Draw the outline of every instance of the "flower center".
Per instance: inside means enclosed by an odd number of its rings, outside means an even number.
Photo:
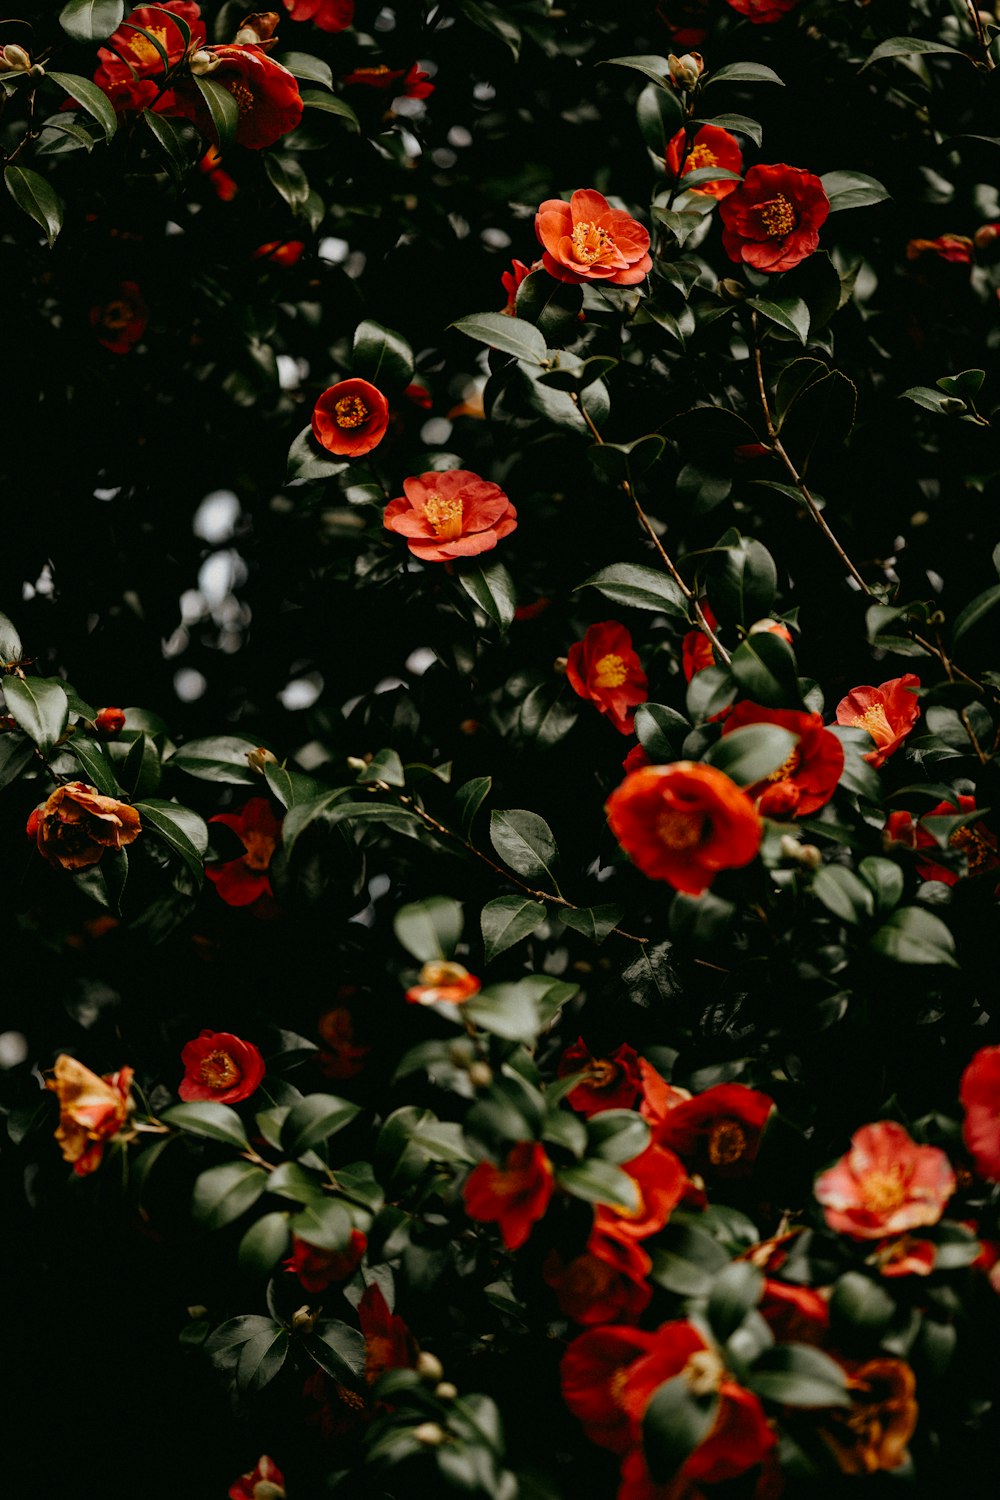
[[[576,258],[583,263],[592,264],[608,253],[615,250],[615,241],[609,233],[592,222],[582,221],[575,224],[572,233],[571,240]]]
[[[984,868],[988,868],[995,851],[985,837],[976,828],[960,827],[953,832],[949,839],[949,844],[965,854],[971,876]]]
[[[357,396],[350,396],[339,399],[334,405],[334,415],[337,425],[342,429],[353,429],[363,424],[370,415],[369,410],[361,398]]]
[[[655,830],[662,843],[670,850],[681,852],[694,848],[701,840],[705,820],[701,814],[672,810],[666,810],[659,815],[655,822]]]
[[[906,1200],[907,1193],[902,1171],[898,1164],[893,1164],[887,1168],[874,1170],[867,1173],[859,1180],[859,1195],[865,1208],[876,1215],[898,1209]]]
[[[689,155],[684,169],[685,175],[691,171],[712,167],[718,165],[718,159],[714,152],[707,146],[702,143],[693,147]]]
[[[616,1065],[608,1059],[592,1059],[587,1072],[590,1086],[600,1089],[610,1087],[617,1075],[618,1070]]]
[[[463,965],[452,962],[440,960],[432,960],[424,964],[420,972],[420,985],[425,986],[440,987],[458,984],[470,977],[467,970]]]
[[[852,721],[854,727],[864,728],[869,732],[877,745],[884,745],[891,741],[895,736],[886,714],[884,705],[880,703],[875,703],[870,706],[858,717]]]
[[[199,1068],[199,1077],[210,1088],[221,1090],[229,1088],[241,1078],[241,1072],[231,1056],[224,1051],[220,1050],[208,1054],[202,1061]]]
[[[251,110],[254,100],[253,92],[249,86],[240,79],[224,84],[236,102],[240,116],[243,116]]]
[[[733,1120],[722,1120],[712,1126],[708,1140],[708,1156],[711,1163],[716,1166],[732,1164],[744,1156],[748,1145],[746,1133],[740,1124]]]
[[[796,747],[781,765],[765,779],[769,782],[778,782],[790,778],[798,768],[800,763],[800,754]]]
[[[364,1398],[357,1392],[338,1383],[336,1387],[336,1394],[343,1403],[353,1410],[362,1411],[366,1404]]]
[[[457,496],[446,497],[433,493],[425,504],[425,514],[436,535],[447,541],[456,539],[462,535],[463,508],[461,499]]]
[[[724,1372],[724,1366],[718,1356],[708,1348],[694,1352],[689,1358],[681,1373],[693,1394],[699,1396],[711,1394],[720,1388]]]
[[[150,39],[136,32],[131,32],[127,47],[134,65],[141,68],[154,67],[162,67],[162,58]],[[150,26],[146,28],[150,36],[160,42],[169,55],[170,50],[166,43],[166,28]]]
[[[627,670],[621,656],[612,653],[604,656],[596,662],[594,680],[595,686],[603,689],[620,687],[627,679]]]
[[[108,303],[105,307],[102,322],[107,329],[119,329],[127,327],[135,315],[134,309],[131,304],[120,300],[116,300]]]
[[[778,194],[775,198],[759,203],[756,208],[767,237],[778,239],[790,233],[796,226],[796,216],[791,204],[782,194]]]
[[[251,830],[242,834],[242,839],[246,848],[245,863],[249,869],[260,872],[266,871],[270,863],[274,850],[276,841],[273,837],[257,831]]]
[[[386,64],[382,64],[354,69],[355,76],[360,77],[380,77],[389,73],[390,70]]]
[[[625,1409],[625,1395],[629,1371],[629,1367],[625,1366],[615,1371],[609,1382],[608,1393],[612,1404],[619,1409]]]

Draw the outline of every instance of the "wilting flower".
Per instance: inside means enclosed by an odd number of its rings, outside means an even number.
[[[775,1104],[769,1096],[739,1083],[715,1084],[694,1097],[679,1098],[652,1122],[656,1143],[670,1148],[693,1170],[710,1177],[729,1178],[747,1175],[757,1156],[763,1132]]]
[[[409,69],[391,69],[383,64],[358,67],[340,80],[347,86],[362,86],[377,90],[387,90],[392,88],[393,97],[404,97],[422,100],[434,92],[435,85],[430,80],[430,75],[420,69],[418,63],[413,63]],[[403,80],[400,88],[393,87],[399,80]]]
[[[636,1359],[649,1352],[656,1342],[657,1334],[633,1328],[609,1326],[590,1329],[576,1337],[563,1355],[560,1367],[563,1400],[568,1409],[582,1424],[587,1437],[596,1444],[624,1455],[634,1443],[634,1421],[623,1401],[626,1372]]]
[[[228,91],[237,103],[238,113],[235,142],[255,151],[270,146],[299,125],[304,110],[297,83],[292,73],[254,46],[227,44],[203,49],[216,64],[211,71],[211,80]],[[192,120],[201,132],[211,139],[216,133],[207,106],[193,79],[181,78],[175,87],[171,112]]]
[[[349,27],[354,20],[355,0],[282,0],[292,21],[303,22],[312,21],[318,29],[331,33],[339,32]]]
[[[799,0],[726,0],[730,7],[748,19],[753,24],[764,24],[779,21],[798,5]]]
[[[88,1175],[95,1171],[101,1160],[105,1144],[126,1128],[132,1107],[130,1089],[134,1070],[128,1066],[112,1074],[99,1077],[74,1058],[64,1054],[58,1057],[53,1068],[53,1075],[45,1080],[46,1087],[57,1094],[60,1110],[60,1119],[55,1135],[65,1161],[72,1163],[75,1175]]]
[[[761,822],[749,798],[725,774],[708,765],[685,761],[647,767],[631,772],[609,798],[606,807],[612,832],[640,870],[651,878],[665,880],[677,890],[696,895],[708,888],[720,870],[745,866],[756,856],[761,836]]]
[[[680,175],[682,188],[684,179],[689,173],[715,167],[738,173],[742,166],[742,153],[739,143],[731,133],[718,126],[704,125],[694,135],[690,148],[685,155],[687,137],[684,129],[679,130],[668,144],[665,156],[666,171],[676,180]],[[689,190],[695,193],[721,199],[730,195],[739,184],[734,180],[722,178],[712,181],[704,181]]]
[[[566,1263],[557,1250],[551,1251],[543,1265],[543,1279],[554,1291],[561,1310],[565,1316],[583,1325],[593,1325],[611,1322],[636,1322],[651,1300],[652,1290],[647,1281],[652,1262],[637,1240],[616,1234],[595,1223],[583,1252]]]
[[[404,536],[412,553],[423,561],[447,561],[453,558],[476,555],[494,548],[499,540],[517,528],[516,510],[500,487],[469,471],[458,469],[438,472],[432,471],[404,480],[404,495],[390,502],[384,513],[384,526]]]
[[[423,965],[419,978],[419,984],[406,992],[406,1001],[423,1005],[432,1005],[440,1003],[460,1004],[477,994],[481,987],[481,981],[458,963],[442,960],[431,960]]]
[[[938,1222],[957,1183],[946,1153],[935,1147],[917,1145],[902,1126],[890,1120],[863,1126],[852,1137],[850,1150],[836,1165],[815,1179],[815,1193],[830,1229],[857,1239],[877,1239]]]
[[[753,166],[736,190],[719,204],[723,225],[723,246],[731,259],[765,273],[789,270],[817,250],[819,240],[819,229],[829,214],[829,200],[819,178],[804,170],[783,164]]]
[[[832,1453],[841,1471],[851,1475],[867,1475],[899,1467],[907,1457],[907,1445],[916,1428],[918,1406],[915,1398],[916,1382],[911,1368],[899,1359],[879,1357],[848,1370],[847,1390],[851,1400],[851,1408],[824,1413],[820,1434]]]
[[[289,267],[295,265],[301,257],[305,249],[304,242],[297,240],[279,240],[262,244],[253,253],[252,259],[265,259],[274,264]]]
[[[962,1133],[964,1142],[980,1175],[990,1181],[1000,1181],[1000,1046],[990,1046],[978,1050],[962,1075],[959,1095],[965,1114]]]
[[[945,234],[933,239],[914,238],[908,242],[906,248],[906,258],[912,261],[929,254],[949,263],[971,264],[973,259],[973,240],[967,237],[953,234]]]
[[[236,907],[247,906],[272,893],[268,871],[281,829],[281,821],[275,815],[267,798],[256,797],[249,799],[238,813],[218,814],[209,821],[219,823],[233,830],[243,844],[246,852],[241,856],[217,865],[207,865],[205,874],[215,886],[221,899],[228,905]]]
[[[595,704],[601,713],[607,715],[616,729],[629,736],[634,732],[634,708],[648,699],[647,679],[627,629],[617,621],[604,621],[589,627],[582,641],[574,642],[567,654],[566,676],[575,693]]]
[[[766,1279],[758,1311],[770,1329],[776,1342],[789,1342],[819,1344],[823,1342],[829,1323],[829,1310],[827,1301],[821,1294],[812,1288]]]
[[[118,286],[116,294],[103,303],[92,306],[89,311],[89,322],[98,341],[112,354],[126,354],[141,338],[148,324],[148,309],[138,284],[132,281],[121,281]]]
[[[229,1500],[283,1500],[285,1494],[283,1473],[269,1456],[261,1455],[253,1471],[243,1475],[235,1481],[228,1492]]]
[[[359,1322],[366,1346],[365,1373],[367,1383],[371,1386],[388,1370],[414,1368],[417,1358],[417,1347],[411,1331],[401,1317],[392,1313],[379,1286],[373,1282],[366,1290],[357,1307]]]
[[[746,789],[749,796],[756,800],[758,811],[764,816],[806,816],[824,806],[831,798],[843,771],[844,749],[837,736],[825,728],[820,714],[769,708],[749,702],[742,702],[735,705],[727,717],[722,732],[724,736],[744,726],[763,723],[774,724],[798,736],[798,742],[784,762],[764,780]]]
[[[502,312],[510,316],[516,316],[516,297],[519,286],[531,273],[533,268],[514,258],[511,264],[511,269],[503,273],[501,277],[501,284],[507,295],[507,301]]]
[[[95,725],[98,732],[102,737],[112,738],[121,733],[125,726],[126,716],[123,710],[117,707],[104,707],[97,712],[95,719]]]
[[[535,219],[536,234],[543,247],[542,265],[549,274],[564,282],[577,283],[597,281],[615,285],[634,285],[640,283],[652,267],[647,230],[623,211],[612,208],[600,193],[590,189],[574,191],[569,204],[557,198],[541,203]]]
[[[297,1277],[304,1290],[311,1294],[320,1294],[334,1284],[347,1280],[357,1270],[367,1247],[367,1237],[360,1230],[352,1229],[349,1242],[343,1250],[333,1251],[314,1245],[296,1235],[293,1239],[292,1255],[285,1264]]]
[[[356,1043],[353,1017],[349,1008],[339,1004],[324,1014],[316,1026],[324,1045],[318,1056],[319,1067],[324,1076],[331,1079],[347,1079],[358,1076],[364,1069],[365,1060],[371,1051],[371,1046]]]
[[[239,186],[235,179],[222,168],[222,155],[216,146],[210,146],[198,162],[199,170],[207,176],[210,184],[221,201],[228,202],[233,201],[239,190]]]
[[[899,843],[916,850],[931,850],[939,847],[933,835],[924,824],[924,818],[970,814],[970,822],[954,829],[948,839],[948,846],[965,855],[969,877],[987,874],[1000,867],[1000,852],[996,835],[980,822],[971,823],[971,818],[977,811],[974,796],[957,795],[957,805],[948,801],[941,801],[915,822],[911,813],[904,810],[896,810],[888,815],[884,834],[888,843]],[[917,860],[916,867],[921,879],[954,885],[960,877],[960,872],[925,856]]]
[[[233,1103],[247,1098],[255,1092],[265,1076],[265,1064],[258,1048],[229,1033],[216,1033],[204,1029],[197,1038],[188,1042],[180,1052],[185,1074],[178,1088],[179,1097],[186,1102],[213,1100],[222,1103]]]
[[[205,25],[200,19],[200,7],[191,0],[167,0],[161,5],[140,7],[132,11],[108,39],[108,45],[98,48],[99,65],[92,81],[107,95],[117,112],[137,111],[149,108],[157,98],[166,71],[161,54],[143,31],[156,39],[165,52],[171,69],[183,59],[189,45],[184,32],[169,16],[174,15],[187,24],[191,34],[190,47],[196,49],[204,44],[206,37]],[[168,93],[160,98],[160,105],[170,112],[172,96]]]
[[[99,794],[95,788],[83,782],[73,781],[56,788],[43,805],[32,812],[26,826],[26,834],[35,840],[39,851],[50,863],[71,870],[84,869],[97,863],[106,850],[118,851],[133,842],[141,830],[140,816],[134,808],[113,798]]]
[[[483,1160],[471,1172],[463,1188],[463,1197],[466,1211],[471,1218],[481,1222],[496,1222],[505,1245],[512,1250],[520,1248],[528,1239],[533,1224],[544,1216],[553,1191],[553,1174],[551,1164],[542,1146],[536,1142],[526,1141],[517,1144],[511,1149],[502,1168]]]
[[[363,379],[350,378],[326,389],[316,402],[311,421],[313,435],[322,446],[335,455],[353,458],[369,453],[382,441],[388,425],[389,409],[385,396],[374,386]]]
[[[642,1087],[638,1055],[632,1047],[623,1044],[607,1057],[594,1056],[580,1037],[576,1042],[564,1051],[557,1067],[557,1076],[561,1078],[580,1073],[584,1075],[583,1079],[566,1097],[570,1107],[588,1118],[607,1109],[632,1109]]]
[[[865,755],[865,759],[876,768],[880,767],[899,747],[912,730],[920,713],[919,701],[914,690],[920,687],[920,680],[915,674],[907,673],[898,678],[889,680],[876,687],[867,685],[854,688],[837,705],[836,720],[839,725],[865,729],[874,740],[876,748]]]

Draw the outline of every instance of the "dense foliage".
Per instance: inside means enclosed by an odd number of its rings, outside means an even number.
[[[996,995],[1000,722],[997,395],[1000,289],[1000,15],[959,0],[398,0],[293,0],[249,17],[240,3],[30,5],[0,26],[5,523],[0,559],[0,749],[4,986],[0,1051],[9,1369],[33,1398],[4,1466],[10,1488],[40,1494],[374,1500],[460,1495],[508,1500],[701,1500],[993,1490],[1000,1299],[1000,1023]]]

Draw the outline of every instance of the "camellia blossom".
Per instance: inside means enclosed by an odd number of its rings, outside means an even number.
[[[476,555],[492,549],[518,526],[516,510],[500,487],[469,471],[458,469],[446,471],[432,471],[404,480],[404,495],[391,501],[384,512],[384,526],[404,536],[412,554],[424,561],[447,561],[454,558]]]
[[[55,1093],[59,1101],[60,1117],[55,1136],[65,1161],[72,1163],[75,1175],[84,1176],[93,1173],[99,1165],[107,1142],[126,1130],[133,1105],[130,1092],[134,1069],[126,1067],[108,1075],[98,1076],[74,1058],[63,1053],[56,1060],[51,1077],[45,1079],[45,1086]]]
[[[916,238],[908,241],[905,252],[907,260],[914,261],[926,255],[933,255],[944,262],[968,265],[972,263],[974,245],[973,240],[967,237],[954,234],[944,234],[934,239]]]
[[[166,54],[171,70],[182,60],[189,49],[196,50],[206,42],[206,28],[200,17],[200,7],[191,0],[164,0],[163,5],[139,7],[131,12],[108,39],[108,45],[98,48],[99,65],[92,80],[107,96],[117,112],[139,111],[151,107],[160,95],[158,107],[162,112],[172,113],[172,93],[159,94],[166,71],[161,53],[149,38],[154,37]],[[184,30],[170,18],[174,14],[190,29],[190,45]]]
[[[916,1428],[919,1407],[915,1399],[916,1383],[913,1372],[905,1362],[894,1358],[879,1357],[848,1368],[847,1389],[852,1406],[842,1411],[836,1409],[824,1414],[819,1431],[842,1472],[849,1475],[869,1475],[898,1468],[907,1458],[907,1446]]]
[[[283,1473],[269,1456],[262,1454],[253,1470],[239,1477],[233,1484],[228,1492],[229,1500],[260,1500],[263,1496],[268,1500],[282,1500],[286,1493],[284,1487],[285,1482]]]
[[[507,295],[507,302],[501,311],[505,314],[511,316],[516,316],[516,301],[517,291],[520,285],[531,273],[534,268],[517,259],[513,259],[511,265],[511,269],[501,274],[501,284]]]
[[[627,629],[617,621],[603,621],[588,628],[582,641],[574,642],[567,654],[566,677],[577,695],[590,701],[608,718],[620,733],[631,735],[634,731],[634,709],[648,699],[647,679]]]
[[[381,1289],[374,1281],[366,1290],[357,1307],[359,1324],[365,1340],[365,1378],[370,1387],[388,1370],[414,1368],[417,1361],[417,1345],[412,1333],[403,1318],[391,1312]]]
[[[274,264],[289,267],[295,265],[301,257],[305,249],[304,242],[297,240],[279,240],[264,243],[253,252],[252,259],[265,259]]]
[[[867,685],[854,688],[837,704],[836,721],[839,725],[865,729],[874,740],[876,748],[865,755],[866,760],[877,769],[897,750],[912,730],[920,714],[920,706],[914,690],[922,686],[916,674],[908,673],[898,678],[888,680],[877,687]]]
[[[391,69],[385,64],[358,67],[341,79],[345,86],[360,86],[382,91],[392,89],[393,97],[404,97],[422,100],[434,92],[435,85],[430,81],[430,75],[420,69],[418,64],[414,63],[408,69]],[[394,87],[400,79],[402,82],[399,87]]]
[[[588,1118],[607,1109],[633,1109],[641,1088],[638,1055],[632,1047],[624,1043],[606,1057],[597,1057],[590,1052],[581,1037],[561,1054],[556,1074],[560,1078],[582,1073],[584,1078],[566,1097],[570,1107]]]
[[[220,864],[206,866],[205,876],[214,884],[221,899],[228,905],[236,907],[247,906],[272,893],[268,871],[281,829],[281,821],[275,814],[267,798],[255,797],[249,799],[238,813],[227,813],[214,816],[209,822],[222,824],[233,830],[245,847],[244,855]]]
[[[819,1345],[823,1344],[829,1325],[829,1309],[827,1300],[812,1288],[766,1278],[758,1311],[778,1343],[792,1342]]]
[[[355,0],[282,0],[292,22],[312,22],[319,29],[329,33],[337,33],[350,27],[354,18]]]
[[[52,864],[70,870],[80,870],[96,864],[107,850],[118,851],[132,843],[141,831],[140,816],[134,808],[114,798],[101,795],[94,787],[80,781],[72,781],[57,787],[42,806],[31,813],[26,826],[26,834],[35,840],[39,852]]]
[[[719,210],[723,223],[723,246],[731,260],[768,273],[789,270],[816,251],[819,241],[819,230],[829,214],[829,200],[819,178],[802,169],[782,164],[753,166],[736,190],[721,201]]]
[[[563,1356],[560,1367],[563,1400],[568,1409],[582,1424],[587,1437],[596,1444],[620,1455],[625,1454],[634,1443],[632,1416],[623,1403],[626,1370],[641,1356],[649,1352],[656,1342],[656,1333],[627,1327],[608,1326],[589,1329],[575,1338]]]
[[[652,265],[649,234],[640,224],[623,211],[612,208],[601,194],[591,189],[574,191],[569,203],[559,199],[547,200],[540,205],[535,221],[536,234],[543,247],[542,265],[547,272],[561,281],[579,284],[590,281],[621,285],[635,285],[644,280]]]
[[[962,1074],[959,1097],[965,1114],[962,1132],[964,1143],[972,1158],[977,1172],[988,1181],[1000,1182],[1000,1046],[989,1046],[978,1050]]]
[[[748,865],[759,849],[762,825],[749,797],[723,773],[709,765],[682,761],[663,766],[650,766],[631,772],[607,800],[608,824],[624,850],[645,875],[668,882],[677,890],[696,896],[708,888],[720,870]]]
[[[766,1124],[774,1108],[774,1101],[764,1093],[735,1082],[714,1085],[693,1097],[679,1098],[652,1120],[655,1143],[670,1148],[693,1170],[710,1177],[725,1178],[744,1176],[752,1169]]]
[[[470,1174],[463,1188],[463,1198],[467,1214],[478,1222],[496,1222],[507,1249],[516,1250],[527,1241],[534,1223],[544,1216],[553,1192],[553,1170],[543,1147],[538,1142],[526,1141],[517,1144],[510,1150],[502,1167],[481,1160]]]
[[[229,91],[237,104],[238,120],[235,132],[235,143],[256,151],[269,147],[298,126],[302,120],[303,106],[296,77],[257,46],[234,44],[207,47],[203,50],[216,63],[209,74],[211,81]],[[193,78],[181,78],[176,85],[171,112],[191,120],[208,139],[215,139],[215,129],[205,101]]]
[[[292,1256],[284,1263],[297,1277],[304,1290],[313,1295],[320,1294],[332,1285],[345,1281],[356,1272],[367,1247],[367,1236],[357,1229],[352,1229],[347,1246],[340,1251],[332,1251],[312,1244],[296,1235],[293,1239]]]
[[[742,167],[742,153],[739,143],[731,133],[718,126],[707,125],[700,127],[693,138],[690,149],[685,153],[687,137],[684,129],[679,130],[668,144],[665,155],[666,169],[671,178],[683,180],[689,173],[715,167],[738,173]],[[732,179],[720,179],[702,182],[689,189],[694,193],[719,199],[726,197],[740,185]]]
[[[118,284],[117,292],[105,302],[92,306],[89,311],[89,322],[99,343],[110,352],[117,355],[127,354],[142,337],[148,323],[148,309],[139,285],[133,281],[123,281]]]
[[[754,24],[766,24],[779,21],[799,4],[799,0],[727,0],[729,6]]]
[[[109,706],[99,710],[95,718],[95,727],[101,736],[107,738],[114,738],[125,728],[126,716],[122,708]]]
[[[723,726],[723,736],[748,725],[765,723],[774,724],[798,736],[798,742],[784,762],[766,779],[746,789],[763,817],[807,816],[826,804],[831,798],[843,771],[844,749],[837,736],[825,727],[820,714],[769,708],[750,702],[740,702],[733,707]]]
[[[326,1012],[317,1023],[317,1029],[323,1043],[323,1049],[319,1052],[317,1060],[321,1071],[327,1079],[348,1079],[358,1076],[364,1069],[366,1060],[372,1049],[367,1045],[358,1043],[356,1039],[353,1014],[346,1005],[338,1005]]]
[[[715,665],[714,649],[709,638],[701,628],[686,632],[682,642],[682,668],[686,682],[690,682],[697,673]],[[701,610],[707,624],[713,632],[717,629],[717,621],[708,603],[702,602]]]
[[[828,1227],[855,1239],[876,1239],[937,1223],[957,1184],[947,1155],[937,1147],[916,1145],[903,1126],[890,1120],[864,1126],[851,1137],[851,1149],[837,1164],[815,1180],[815,1196],[822,1205]]]
[[[443,1003],[460,1004],[477,994],[481,987],[481,981],[459,963],[442,960],[431,960],[423,965],[419,978],[419,984],[406,992],[407,1002],[425,1005]]]
[[[939,847],[932,833],[924,824],[924,818],[969,814],[970,822],[954,829],[948,839],[948,846],[964,854],[969,878],[990,873],[1000,868],[1000,851],[996,835],[980,821],[970,821],[977,810],[974,796],[956,795],[956,802],[941,801],[915,821],[910,811],[897,810],[890,813],[886,821],[885,838],[889,844],[898,843],[915,850],[932,850]],[[961,872],[924,855],[916,861],[916,869],[922,879],[954,886],[961,877]]]
[[[234,1103],[250,1097],[262,1083],[265,1073],[265,1064],[258,1048],[230,1033],[218,1033],[204,1029],[196,1039],[189,1041],[181,1051],[181,1060],[186,1072],[178,1088],[179,1097],[186,1102],[213,1100],[222,1103]]]
[[[610,1322],[632,1323],[637,1321],[651,1300],[653,1291],[647,1280],[653,1264],[637,1240],[611,1232],[606,1225],[595,1224],[583,1252],[566,1262],[556,1249],[550,1252],[543,1265],[543,1279],[554,1290],[561,1312],[585,1327]]]
[[[324,391],[315,404],[311,420],[312,432],[318,442],[332,454],[354,459],[370,452],[382,441],[388,425],[389,410],[386,398],[375,386],[360,378],[351,378],[338,383]]]
[[[622,1170],[631,1177],[638,1195],[638,1203],[635,1209],[601,1204],[595,1212],[595,1229],[623,1239],[644,1240],[657,1233],[666,1225],[672,1212],[684,1197],[688,1182],[687,1173],[684,1166],[674,1152],[651,1143],[640,1154],[622,1165]]]
[[[210,184],[220,201],[229,202],[233,200],[239,191],[239,184],[222,166],[223,157],[217,147],[211,145],[198,162],[199,171],[206,175]]]

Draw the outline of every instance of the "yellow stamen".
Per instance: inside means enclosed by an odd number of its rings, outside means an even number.
[[[603,689],[620,687],[627,679],[627,670],[620,656],[612,653],[604,656],[596,662],[594,672],[594,686]]]
[[[240,79],[223,83],[236,101],[241,118],[253,107],[254,96],[251,88]]]
[[[655,828],[657,835],[665,846],[672,851],[681,852],[694,848],[700,842],[703,830],[704,820],[701,814],[672,810],[667,810],[660,814],[655,823]]]
[[[714,1166],[730,1165],[740,1159],[745,1154],[748,1142],[745,1132],[740,1124],[732,1120],[722,1120],[713,1125],[708,1140],[708,1158]]]
[[[260,872],[267,870],[275,848],[275,838],[253,830],[243,833],[242,838],[246,848],[244,861],[249,869]]]
[[[209,1087],[222,1090],[228,1088],[241,1078],[241,1072],[227,1052],[219,1050],[211,1053],[202,1060],[199,1069],[200,1079]]]
[[[797,748],[792,750],[784,762],[765,779],[769,782],[778,782],[790,778],[798,768],[800,761],[800,755]]]
[[[463,508],[461,499],[457,496],[445,497],[438,494],[432,494],[425,504],[425,514],[436,535],[446,541],[455,540],[462,535]]]
[[[370,415],[369,410],[361,398],[355,395],[339,399],[334,406],[334,415],[337,425],[342,429],[350,430],[363,424]]]
[[[689,154],[684,170],[685,175],[689,172],[701,169],[713,167],[719,163],[716,155],[710,148],[703,144],[695,145]]]
[[[766,234],[772,238],[780,238],[791,232],[796,226],[796,214],[790,203],[781,193],[774,198],[756,205]]]
[[[588,221],[582,221],[575,224],[572,232],[571,239],[576,259],[587,264],[592,264],[615,250],[615,241],[607,231]]]
[[[895,738],[894,732],[888,720],[884,705],[880,703],[874,703],[852,721],[853,727],[859,727],[868,731],[877,744],[883,745]]]
[[[901,1167],[897,1164],[893,1164],[886,1168],[874,1170],[865,1174],[859,1181],[859,1195],[865,1208],[875,1214],[884,1213],[898,1208],[905,1202],[907,1194]]]

